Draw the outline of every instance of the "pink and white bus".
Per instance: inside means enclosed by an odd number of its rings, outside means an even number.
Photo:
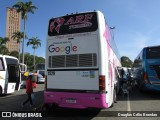
[[[114,44],[110,30],[105,21],[104,15],[99,11],[92,12],[78,13],[59,17],[50,19],[48,27],[48,32],[46,46],[46,61],[45,65],[46,79],[44,95],[44,104],[54,104],[60,107],[75,108],[83,109],[86,108],[107,108],[113,105],[116,100],[117,83],[118,73],[117,67],[121,67],[121,63],[116,54],[116,47]]]

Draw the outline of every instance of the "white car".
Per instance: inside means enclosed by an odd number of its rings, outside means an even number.
[[[37,70],[33,73],[37,73],[37,82],[45,82],[45,70]]]

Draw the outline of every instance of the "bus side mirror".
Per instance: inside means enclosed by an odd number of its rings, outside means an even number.
[[[19,69],[21,73],[23,73],[27,71],[27,66],[25,64],[19,63]]]

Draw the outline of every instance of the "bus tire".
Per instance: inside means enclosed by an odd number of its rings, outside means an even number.
[[[2,87],[0,87],[0,95],[2,95]]]
[[[46,112],[50,111],[50,105],[48,104],[43,104],[40,109],[42,111],[46,111]]]

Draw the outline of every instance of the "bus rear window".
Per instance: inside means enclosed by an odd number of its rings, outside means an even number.
[[[160,47],[150,47],[152,48],[147,48],[147,52],[146,57],[148,59],[153,59],[151,58],[155,59],[153,58],[159,58],[160,60]]]
[[[64,16],[57,18],[50,19],[48,29],[48,35],[50,36],[63,35],[68,34],[89,32],[96,31],[98,27],[97,19],[97,15],[96,12],[90,12],[86,13],[76,14]]]

